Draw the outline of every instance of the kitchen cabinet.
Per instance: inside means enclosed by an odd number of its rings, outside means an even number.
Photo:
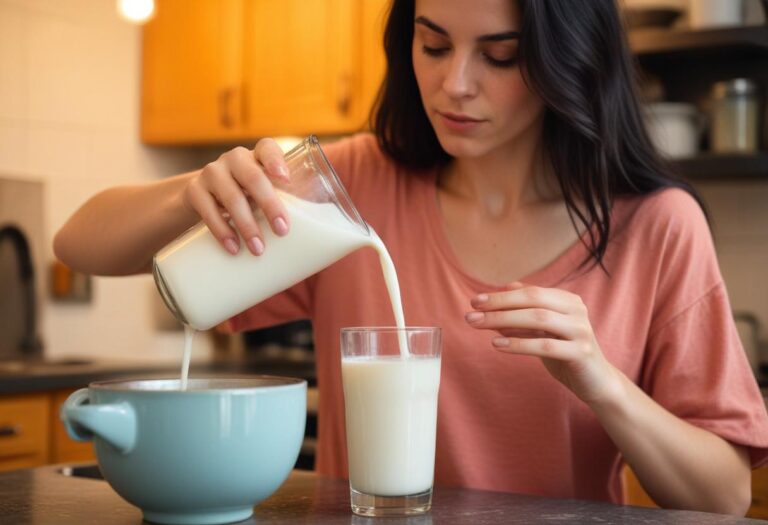
[[[273,135],[339,134],[355,131],[364,127],[383,72],[384,64],[381,40],[386,0],[285,0],[278,2],[267,0],[158,0],[155,18],[146,24],[143,34],[142,123],[142,141],[152,144],[182,144],[238,141]]]
[[[241,131],[240,104],[241,74],[240,51],[242,8],[242,0],[162,0],[157,2],[156,16],[143,28],[141,126],[142,140],[147,143],[201,142],[236,138]]]
[[[67,433],[66,429],[59,416],[61,408],[65,401],[74,390],[68,389],[50,392],[51,409],[50,438],[50,443],[49,450],[50,454],[49,463],[69,463],[95,460],[95,456],[92,442],[82,442],[71,439]]]
[[[58,416],[60,407],[72,391],[68,389],[19,395],[10,395],[0,396],[0,471],[39,466],[53,463],[86,461],[95,459],[91,443],[76,442],[69,438]]]
[[[752,503],[747,513],[747,517],[762,519],[768,519],[768,466],[752,471]],[[643,489],[635,475],[629,467],[625,467],[623,472],[624,492],[624,498],[626,503],[630,505],[655,508],[657,506],[650,497]]]
[[[49,397],[45,394],[30,394],[0,398],[0,470],[6,470],[44,465],[48,462],[49,404]]]

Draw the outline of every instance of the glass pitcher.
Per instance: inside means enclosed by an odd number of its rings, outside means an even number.
[[[206,330],[314,274],[351,252],[372,243],[371,232],[367,224],[363,221],[322,150],[316,137],[311,136],[284,155],[291,175],[289,181],[275,181],[275,186],[288,211],[291,228],[287,236],[279,237],[272,232],[263,213],[256,209],[255,214],[264,238],[265,252],[255,257],[244,248],[236,255],[232,255],[222,248],[204,223],[199,223],[159,251],[153,259],[153,273],[156,285],[166,305],[178,320],[198,330]]]

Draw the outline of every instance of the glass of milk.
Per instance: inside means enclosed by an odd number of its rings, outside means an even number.
[[[310,137],[284,155],[291,175],[289,182],[275,182],[275,186],[288,211],[291,229],[287,236],[279,237],[273,233],[264,215],[258,209],[254,212],[264,237],[265,251],[261,256],[254,256],[243,248],[237,255],[232,255],[222,248],[204,223],[199,223],[158,252],[153,260],[153,272],[156,284],[165,303],[179,321],[198,330],[206,330],[316,273],[354,250],[375,243],[369,228],[360,216],[314,136]]]
[[[440,374],[441,330],[433,327],[371,327],[367,328],[343,328],[341,332],[342,372],[344,394],[351,502],[353,513],[365,516],[385,516],[419,514],[428,511],[431,507],[434,472],[437,409]],[[408,348],[401,352],[403,339]]]

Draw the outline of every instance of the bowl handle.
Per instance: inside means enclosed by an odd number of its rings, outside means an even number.
[[[126,402],[108,404],[90,405],[88,388],[83,388],[72,393],[62,406],[60,416],[70,437],[78,441],[92,441],[95,435],[106,441],[122,453],[128,453],[134,448],[136,441],[136,415],[132,406]]]

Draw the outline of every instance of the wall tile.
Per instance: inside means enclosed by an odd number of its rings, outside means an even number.
[[[126,33],[123,24],[116,20],[117,27],[129,37],[122,41],[102,30],[86,31],[81,25],[62,18],[40,16],[31,18],[29,24],[29,117],[34,120],[113,129],[130,128],[136,129],[138,101],[137,80],[137,57],[138,33],[132,28]],[[110,46],[109,42],[120,42]]]
[[[24,122],[15,120],[11,121],[0,119],[0,172],[6,175],[13,175],[19,177],[23,177],[27,176],[28,164],[28,159],[26,146],[28,141],[28,128]]]
[[[733,309],[750,311],[757,315],[765,329],[763,338],[768,338],[768,243],[755,239],[725,240],[718,245],[718,256],[722,273],[726,284]]]
[[[0,83],[0,122],[6,119],[18,120],[28,118],[28,113],[28,64],[27,22],[24,16],[24,12],[14,7],[0,4],[0,72],[5,72]]]
[[[28,142],[26,146],[28,162],[27,170],[35,175],[48,178],[83,178],[84,174],[90,172],[90,152],[92,148],[92,137],[93,133],[89,130],[61,123],[49,123],[33,122],[28,125]]]

